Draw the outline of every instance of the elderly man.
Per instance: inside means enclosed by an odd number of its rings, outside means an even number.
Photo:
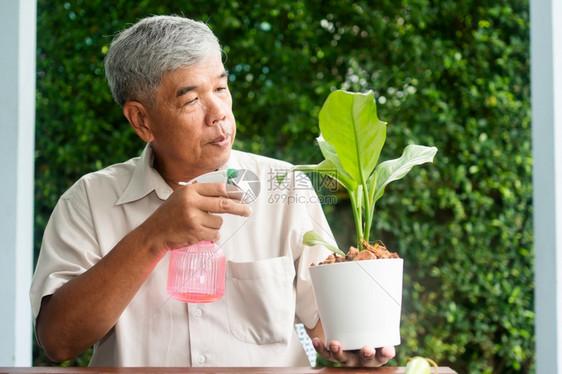
[[[84,176],[62,195],[48,223],[30,293],[38,340],[53,361],[63,361],[74,357],[94,345],[93,366],[300,366],[309,364],[293,327],[296,320],[305,325],[318,352],[327,358],[353,366],[380,366],[394,356],[394,348],[365,347],[359,352],[342,351],[336,340],[326,346],[307,269],[308,265],[325,257],[327,251],[321,247],[305,248],[302,243],[303,233],[311,229],[327,232],[329,228],[309,182],[295,189],[294,179],[282,185],[275,184],[275,172],[289,170],[290,164],[259,156],[231,150],[236,131],[227,73],[222,62],[222,52],[216,37],[206,25],[183,17],[155,16],[141,21],[117,35],[110,48],[105,63],[107,78],[113,95],[133,129],[147,144],[141,156]],[[167,297],[166,282],[170,250],[204,240],[216,242],[224,251],[227,261],[226,291],[221,301],[205,304],[183,303]],[[181,184],[212,171],[232,168],[251,171],[262,184],[261,192],[252,203],[244,204],[230,196],[224,183],[205,183]]]

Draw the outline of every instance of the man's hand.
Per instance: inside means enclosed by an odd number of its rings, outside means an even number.
[[[317,336],[312,341],[313,346],[321,356],[330,361],[339,363],[346,367],[377,367],[386,364],[389,360],[395,356],[395,348],[391,346],[376,349],[367,345],[360,350],[347,351],[341,350],[341,344],[337,341],[330,341],[327,347]]]
[[[330,361],[339,363],[347,367],[376,367],[384,365],[395,356],[395,349],[393,346],[380,348],[376,349],[370,346],[364,346],[361,350],[343,351],[340,342],[335,340],[329,342],[328,346],[324,345],[325,337],[321,321],[319,320],[316,326],[312,329],[305,328],[310,338],[315,349],[321,356]]]
[[[223,219],[219,214],[226,213],[248,217],[251,213],[251,209],[248,205],[240,203],[232,192],[227,192],[226,183],[195,183],[178,188],[141,226],[142,230],[155,240],[154,245],[163,250],[172,249],[189,245],[204,240],[216,242],[220,237],[219,232]]]

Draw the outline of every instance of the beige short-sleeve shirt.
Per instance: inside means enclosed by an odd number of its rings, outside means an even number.
[[[188,304],[171,299],[166,291],[169,254],[161,260],[108,334],[95,345],[91,366],[308,366],[309,362],[294,330],[294,323],[301,322],[308,327],[314,327],[319,318],[308,270],[309,263],[321,261],[328,254],[325,248],[302,246],[303,233],[312,229],[329,238],[333,238],[317,197],[307,177],[294,173],[280,184],[275,176],[288,170],[291,165],[285,162],[233,150],[229,161],[223,168],[245,169],[257,174],[260,187],[259,195],[251,204],[253,215],[248,218],[225,214],[219,244],[227,259],[227,276],[225,294],[220,301],[207,304]],[[61,196],[45,230],[41,251],[31,287],[30,295],[34,319],[38,315],[42,298],[53,293],[67,281],[80,275],[102,258],[126,235],[145,220],[173,192],[152,166],[153,152],[148,144],[141,156],[84,176]]]

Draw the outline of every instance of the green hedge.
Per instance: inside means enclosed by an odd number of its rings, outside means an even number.
[[[319,162],[319,151],[313,144],[318,132],[317,113],[331,89],[375,90],[380,118],[388,122],[388,141],[381,158],[396,158],[407,143],[434,145],[440,148],[434,164],[415,169],[405,180],[390,185],[378,205],[372,237],[381,239],[405,259],[404,305],[402,323],[402,341],[394,365],[404,365],[408,356],[423,355],[463,373],[528,373],[534,370],[530,100],[529,85],[529,18],[527,1],[426,0],[378,1],[323,1],[289,2],[277,0],[259,1],[120,1],[80,0],[56,3],[38,0],[37,108],[35,222],[37,252],[47,218],[61,193],[82,174],[140,154],[143,144],[128,126],[118,106],[112,102],[104,77],[103,58],[114,32],[150,14],[180,14],[207,21],[223,43],[227,55],[238,128],[237,148],[300,163]],[[353,243],[349,232],[350,212],[347,200],[339,195],[339,204],[325,207],[330,220],[343,228],[336,232],[341,246]],[[36,365],[47,364],[40,350],[36,349]],[[69,364],[87,363],[87,357]]]

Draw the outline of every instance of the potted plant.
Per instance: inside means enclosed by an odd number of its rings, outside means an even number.
[[[411,144],[404,149],[400,158],[379,163],[379,157],[386,139],[386,123],[378,119],[373,92],[355,93],[338,90],[329,95],[319,114],[320,136],[317,140],[325,160],[317,165],[302,165],[293,167],[292,171],[314,172],[335,179],[349,194],[356,230],[356,246],[344,251],[334,246],[317,233],[309,230],[304,236],[304,245],[322,244],[334,252],[325,262],[309,268],[327,341],[339,339],[344,350],[359,349],[366,345],[380,347],[400,344],[400,323],[402,292],[403,260],[387,250],[382,243],[370,244],[370,233],[375,211],[375,204],[382,196],[388,184],[405,176],[414,166],[433,161],[437,148]]]

